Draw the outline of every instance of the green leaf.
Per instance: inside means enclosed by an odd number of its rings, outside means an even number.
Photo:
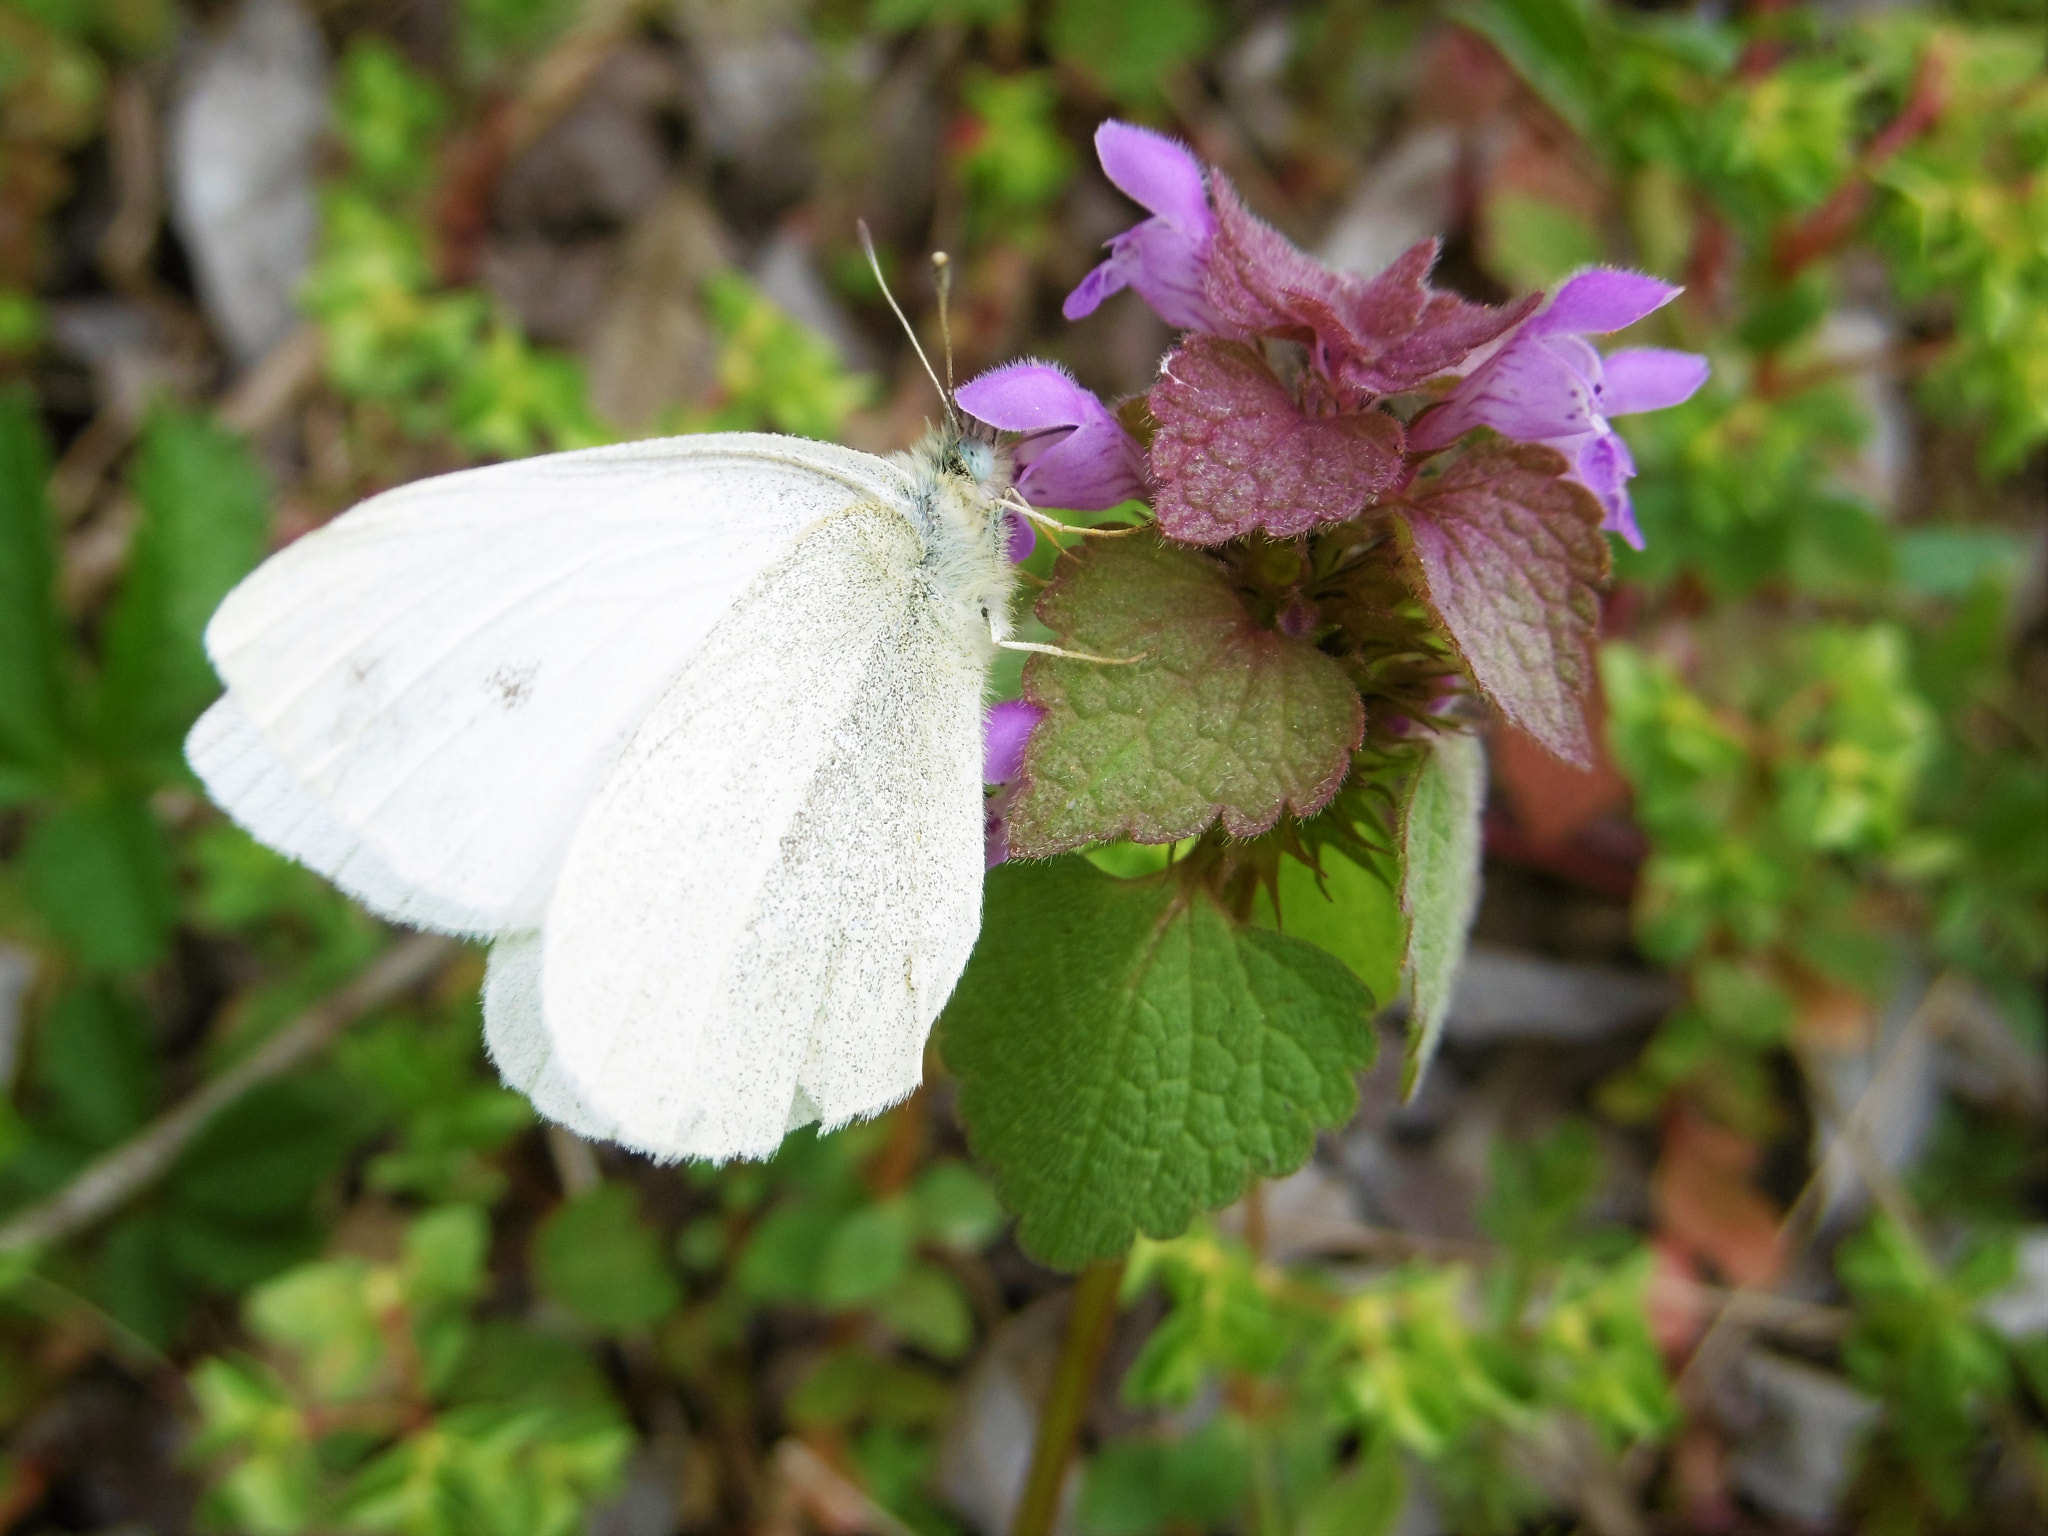
[[[1196,1212],[1230,1204],[1253,1178],[1289,1173],[1307,1159],[1316,1128],[1342,1122],[1357,1102],[1353,1074],[1371,1060],[1370,993],[1340,962],[1304,941],[1235,925],[1205,894],[1170,879],[1124,883],[1075,858],[1045,865],[1007,864],[990,874],[983,936],[942,1022],[941,1050],[961,1081],[961,1108],[975,1151],[996,1176],[998,1195],[1021,1218],[1020,1241],[1035,1257],[1066,1269],[1126,1250],[1137,1230],[1160,1238],[1180,1232]]]
[[[1257,625],[1232,590],[1224,568],[1206,556],[1143,536],[1095,543],[1062,560],[1037,612],[1067,648],[1110,657],[1147,656],[1136,664],[1115,666],[1034,656],[1024,671],[1025,696],[1048,712],[1031,737],[1021,789],[1007,818],[1012,853],[1038,858],[1104,841],[1168,842],[1197,834],[1219,817],[1232,836],[1249,837],[1271,828],[1284,812],[1310,816],[1338,791],[1363,730],[1363,706],[1338,661],[1307,645]]]
[[[404,1264],[407,1297],[416,1305],[467,1301],[479,1291],[484,1281],[490,1225],[486,1213],[475,1205],[451,1205],[429,1212],[415,1220],[405,1235]]]
[[[537,1280],[546,1293],[577,1316],[605,1329],[620,1330],[649,1325],[677,1307],[682,1297],[655,1233],[640,1221],[634,1194],[623,1185],[605,1184],[559,1207],[543,1224],[535,1240],[534,1265]]]
[[[100,1243],[91,1294],[98,1305],[136,1335],[163,1349],[171,1344],[191,1299],[189,1286],[182,1284],[168,1255],[168,1225],[162,1218],[147,1213],[128,1216],[115,1224]]]
[[[860,1207],[840,1220],[826,1243],[819,1263],[815,1299],[828,1308],[839,1309],[867,1303],[902,1279],[909,1267],[914,1237],[911,1208],[906,1200],[897,1199]]]
[[[1383,1434],[1374,1436],[1369,1449],[1358,1467],[1331,1481],[1314,1498],[1303,1515],[1303,1536],[1386,1536],[1393,1531],[1406,1499],[1405,1478],[1394,1437]]]
[[[1606,253],[1600,232],[1575,211],[1546,199],[1515,192],[1502,192],[1489,200],[1484,210],[1485,264],[1512,291],[1526,291],[1550,286],[1576,270],[1597,264]]]
[[[379,1326],[380,1301],[371,1265],[360,1257],[345,1256],[334,1261],[301,1265],[251,1291],[242,1309],[249,1331],[267,1344],[293,1354],[294,1376],[322,1403],[340,1402],[367,1395],[389,1371],[385,1338]]]
[[[787,1396],[784,1413],[792,1427],[802,1430],[821,1428],[843,1429],[867,1419],[905,1427],[927,1426],[940,1421],[956,1403],[951,1384],[926,1368],[875,1354],[858,1345],[846,1345],[827,1352]]]
[[[1077,1522],[1086,1536],[1150,1536],[1176,1529],[1208,1530],[1227,1525],[1242,1508],[1251,1482],[1253,1453],[1242,1423],[1221,1413],[1180,1441],[1134,1437],[1107,1445],[1089,1464],[1077,1506]]]
[[[940,1246],[965,1251],[977,1250],[993,1238],[1005,1219],[1001,1206],[983,1176],[963,1162],[946,1160],[933,1165],[922,1174],[909,1192],[919,1237]]]
[[[973,197],[975,214],[990,225],[1014,226],[1054,201],[1073,178],[1075,155],[1057,120],[1061,96],[1053,75],[1043,70],[999,75],[984,68],[968,72],[962,91],[973,117],[974,129],[963,136],[964,147],[956,164]]]
[[[32,398],[17,390],[0,391],[0,781],[20,780],[12,793],[0,793],[0,804],[27,796],[31,789],[54,780],[62,745],[61,682],[59,672],[62,631],[56,605],[54,534],[44,489],[48,474],[47,454]]]
[[[145,426],[131,481],[142,508],[122,585],[107,619],[104,686],[100,705],[101,735],[108,745],[161,769],[177,761],[184,733],[220,689],[202,648],[202,631],[223,597],[262,557],[268,526],[268,485],[243,441],[199,415],[162,409]]]
[[[146,804],[132,796],[114,795],[57,809],[31,826],[19,862],[26,899],[56,935],[89,967],[112,973],[142,970],[161,958],[177,913],[170,855],[162,830]]]
[[[1401,905],[1408,922],[1406,965],[1412,979],[1411,1013],[1403,1081],[1403,1095],[1412,1097],[1439,1043],[1479,894],[1483,847],[1481,822],[1486,784],[1484,749],[1475,736],[1447,735],[1436,738],[1416,780],[1404,820]]]
[[[335,1174],[350,1147],[351,1126],[346,1103],[332,1080],[310,1075],[258,1087],[222,1111],[185,1152],[167,1178],[162,1204],[164,1221],[163,1256],[166,1277],[220,1291],[240,1291],[308,1257],[317,1248],[321,1229],[314,1201],[322,1185]]]
[[[351,1127],[340,1087],[324,1074],[309,1074],[255,1088],[222,1110],[193,1141],[171,1172],[167,1185],[175,1207],[189,1216],[207,1215],[233,1220],[302,1218],[315,1191],[339,1166],[349,1148]]]
[[[1406,926],[1397,888],[1388,878],[1326,845],[1317,851],[1321,874],[1291,856],[1280,860],[1277,877],[1279,908],[1278,930],[1322,948],[1344,962],[1378,1000],[1392,998],[1399,987],[1406,942]],[[1268,914],[1263,904],[1257,915],[1262,921]]]
[[[156,1104],[155,1055],[145,1019],[133,1002],[100,985],[66,990],[51,1004],[40,1026],[35,1061],[35,1084],[44,1102],[42,1122],[49,1130],[91,1151],[108,1147],[140,1127]]]
[[[1592,7],[1587,0],[1471,0],[1454,8],[1455,18],[1491,41],[1545,102],[1581,135],[1589,133],[1600,92],[1601,66],[1591,26]]]
[[[1479,686],[1506,715],[1558,756],[1582,767],[1592,766],[1592,750],[1584,720],[1584,699],[1593,682],[1593,639],[1599,615],[1598,591],[1609,573],[1608,543],[1601,529],[1602,508],[1588,489],[1564,477],[1564,457],[1545,446],[1498,442],[1471,449],[1441,473],[1414,486],[1399,505],[1425,594]]]
[[[1216,19],[1207,0],[1120,0],[1110,5],[1091,0],[1056,0],[1047,29],[1048,42],[1057,59],[1102,82],[1119,101],[1148,101],[1157,98],[1160,80],[1180,65],[1201,56],[1216,33]]]
[[[742,1295],[755,1302],[808,1301],[815,1296],[824,1253],[837,1225],[836,1213],[809,1202],[799,1202],[772,1209],[751,1232],[735,1268],[735,1285]]]
[[[940,1360],[955,1360],[964,1356],[973,1340],[973,1315],[959,1281],[950,1273],[934,1264],[920,1263],[909,1268],[898,1281],[874,1301],[874,1310],[879,1319],[904,1341]]]

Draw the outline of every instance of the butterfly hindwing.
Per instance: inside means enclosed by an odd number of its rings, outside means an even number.
[[[574,835],[540,936],[540,1016],[552,1055],[535,1076],[556,1073],[591,1119],[618,1139],[662,1157],[767,1155],[791,1126],[816,1119],[831,1125],[880,1110],[917,1087],[926,1033],[964,965],[978,930],[983,854],[979,719],[986,646],[932,590],[916,533],[898,509],[873,503],[819,525],[740,597],[642,723]],[[492,1024],[497,1054],[534,1055],[506,1008]]]

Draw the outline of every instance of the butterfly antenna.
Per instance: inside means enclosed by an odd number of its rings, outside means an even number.
[[[943,251],[933,251],[931,259],[934,268],[939,318],[945,362],[947,400],[952,401],[954,390],[954,352],[950,326],[949,303],[952,280],[952,268],[949,256]]]
[[[857,220],[857,227],[862,247],[883,295],[902,326],[921,363],[942,397],[949,418],[954,410],[951,390],[941,382],[915,331],[884,278],[870,231],[864,220]]]

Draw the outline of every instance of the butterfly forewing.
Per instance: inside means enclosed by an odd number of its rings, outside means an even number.
[[[208,647],[230,696],[193,736],[188,754],[217,799],[260,838],[326,874],[387,917],[477,935],[535,925],[573,829],[637,724],[740,593],[810,525],[858,501],[902,500],[906,477],[883,459],[823,444],[757,434],[722,434],[652,441],[501,465],[417,483],[377,497],[282,551],[232,593],[208,629]]]

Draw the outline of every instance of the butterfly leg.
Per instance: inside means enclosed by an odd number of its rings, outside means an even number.
[[[1006,639],[1000,639],[995,642],[999,648],[1043,654],[1059,658],[1077,660],[1107,665],[1129,665],[1149,659],[1152,653],[1148,651],[1127,658],[1112,658],[1070,650],[1047,644]]]
[[[1059,546],[1058,534],[1069,533],[1082,537],[1109,538],[1123,537],[1145,530],[1150,524],[1119,525],[1112,527],[1093,527],[1066,524],[1049,517],[1033,508],[1012,489],[999,504],[1048,532],[1057,548]]]

